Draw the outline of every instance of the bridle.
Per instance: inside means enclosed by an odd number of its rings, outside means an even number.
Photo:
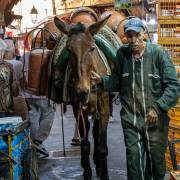
[[[83,112],[85,110],[85,107],[80,101],[79,104],[77,118],[77,126],[79,130],[80,118],[82,121],[82,122],[84,133],[82,138],[80,137],[78,137],[82,140],[81,141],[85,140],[86,136],[87,133],[85,120]],[[89,82],[91,83],[90,88],[88,94],[88,99],[86,103],[88,103],[89,99],[90,93],[96,93],[96,118],[98,118],[98,106],[97,108],[98,100],[98,96],[97,94],[99,89],[98,88],[96,84],[91,81]],[[72,70],[70,62],[69,61],[66,71],[69,71],[70,74],[67,76],[71,77],[70,76],[72,72]],[[88,53],[92,51],[92,46],[91,48],[87,49],[84,54],[83,57],[84,60],[87,57]],[[70,84],[68,81],[67,85],[68,87],[73,88],[74,88],[73,84]],[[95,45],[93,48],[97,50],[97,48]],[[92,70],[94,70],[93,68]]]

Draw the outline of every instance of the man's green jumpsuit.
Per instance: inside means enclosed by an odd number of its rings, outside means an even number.
[[[163,180],[166,171],[165,162],[165,154],[167,143],[167,139],[169,119],[166,112],[177,103],[180,90],[180,85],[177,79],[176,72],[168,54],[161,46],[149,43],[148,42],[142,58],[138,61],[133,60],[131,49],[126,45],[122,46],[117,53],[117,63],[111,76],[106,76],[102,77],[104,89],[111,91],[119,91],[122,105],[121,113],[120,112],[124,134],[126,148],[127,166],[127,170],[128,180]],[[156,127],[147,127],[146,122],[146,116],[147,112],[150,107],[154,107],[158,114],[158,122]]]

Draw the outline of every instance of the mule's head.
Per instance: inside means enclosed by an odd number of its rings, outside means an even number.
[[[78,23],[75,25],[70,25],[62,21],[56,17],[55,17],[54,21],[59,30],[64,33],[68,35],[68,39],[66,43],[66,48],[69,50],[70,54],[70,59],[69,63],[71,70],[71,78],[70,80],[74,88],[75,92],[78,96],[80,101],[83,103],[87,103],[90,91],[91,83],[91,70],[94,70],[94,63],[97,59],[99,56],[96,54],[98,53],[96,48],[95,41],[93,37],[93,35],[97,33],[105,24],[108,20],[109,16],[87,27],[84,24]]]

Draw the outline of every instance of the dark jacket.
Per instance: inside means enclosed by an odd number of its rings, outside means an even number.
[[[136,121],[140,121],[138,122],[141,123],[141,118],[144,122],[145,115],[150,107],[154,107],[159,113],[163,113],[168,120],[167,111],[177,103],[179,97],[180,89],[180,85],[176,75],[175,67],[174,67],[168,54],[163,47],[148,42],[141,61],[136,61],[132,60],[132,53],[130,48],[126,45],[122,46],[117,52],[116,65],[114,71],[111,76],[104,76],[102,79],[104,88],[109,91],[119,91],[122,105],[121,116],[126,122],[131,124],[134,123],[134,117],[136,114]]]

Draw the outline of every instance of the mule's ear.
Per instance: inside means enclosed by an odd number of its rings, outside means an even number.
[[[68,33],[70,29],[70,25],[69,25],[61,20],[57,17],[55,15],[54,20],[54,22],[57,28],[62,32],[66,34],[68,34]]]
[[[89,26],[88,31],[89,29],[89,31],[92,35],[97,34],[102,27],[106,24],[108,20],[111,15],[110,13],[109,15],[97,22]]]

